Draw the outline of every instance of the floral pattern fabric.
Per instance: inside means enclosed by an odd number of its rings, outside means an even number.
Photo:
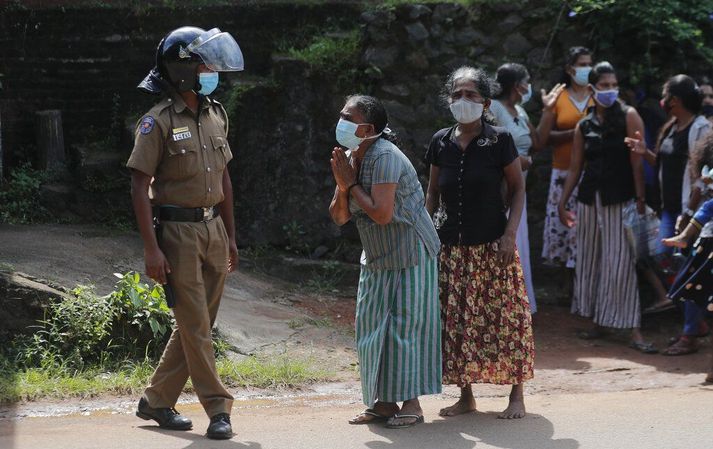
[[[445,245],[441,248],[439,281],[441,308],[443,323],[443,380],[445,384],[455,384],[462,387],[472,383],[519,384],[533,377],[534,345],[531,314],[518,253],[510,265],[503,267],[497,256],[497,243],[469,246]]]
[[[544,262],[550,265],[564,265],[568,268],[574,268],[576,259],[576,227],[568,228],[562,224],[559,218],[558,205],[562,196],[564,184],[568,174],[568,170],[553,169],[551,175],[544,226],[542,256]],[[577,186],[573,191],[567,203],[568,210],[576,214],[577,209]]]

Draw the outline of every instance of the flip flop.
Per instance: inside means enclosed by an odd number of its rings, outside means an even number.
[[[373,409],[366,409],[361,413],[348,421],[349,424],[356,425],[360,425],[387,421],[390,417],[376,413]],[[369,417],[368,419],[358,420],[359,418],[364,416]]]
[[[629,343],[629,347],[637,350],[643,353],[648,354],[653,354],[658,352],[653,343],[647,342],[636,342],[632,341]]]
[[[391,429],[406,428],[419,424],[424,422],[424,418],[423,415],[405,414],[394,414],[387,422],[386,427]],[[397,424],[392,420],[400,419],[402,418],[415,418],[415,421],[405,423],[401,424]]]
[[[687,343],[682,343],[680,339],[679,341],[665,349],[661,353],[662,355],[673,356],[679,356],[686,355],[694,353],[698,351],[698,349],[695,343],[690,341]]]
[[[641,314],[650,314],[657,313],[673,309],[676,307],[673,301],[668,301],[670,302],[662,303],[657,305],[655,304],[643,310]]]

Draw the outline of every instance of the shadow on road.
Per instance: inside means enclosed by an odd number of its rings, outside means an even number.
[[[144,426],[137,426],[137,429],[149,431],[172,437],[183,439],[191,443],[186,446],[176,445],[176,449],[212,449],[218,447],[221,449],[261,449],[262,445],[256,442],[242,441],[224,440],[220,441],[216,440],[211,440],[204,436],[191,432],[185,432],[168,430],[153,426],[148,425]],[[239,438],[238,434],[233,438]]]
[[[365,443],[369,449],[411,449],[417,447],[460,449],[472,449],[485,444],[502,449],[579,449],[579,442],[573,439],[553,439],[554,425],[542,415],[530,414],[520,420],[499,420],[494,412],[461,415],[433,421],[412,428],[400,430],[388,429],[378,425],[370,425],[370,431],[390,441],[386,442],[376,440]]]

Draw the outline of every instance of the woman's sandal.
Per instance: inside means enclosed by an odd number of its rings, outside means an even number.
[[[639,342],[631,341],[628,346],[639,351],[646,354],[653,354],[658,352],[653,343],[647,342]]]
[[[424,418],[423,415],[405,414],[396,414],[388,419],[386,426],[388,428],[394,429],[403,428],[408,428],[413,426],[424,422]],[[412,418],[415,420],[411,421],[402,423],[395,423],[396,419]]]
[[[661,355],[676,356],[686,355],[694,353],[698,351],[695,341],[689,338],[685,339],[681,338],[678,341],[662,351]]]
[[[366,409],[361,413],[348,421],[349,424],[356,425],[360,425],[374,423],[378,423],[386,421],[390,419],[390,417],[376,413],[373,409]]]
[[[676,307],[673,301],[669,300],[667,301],[654,304],[649,307],[645,308],[642,312],[642,314],[652,314],[661,312],[673,309]]]

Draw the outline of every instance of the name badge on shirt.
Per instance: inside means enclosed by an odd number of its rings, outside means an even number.
[[[173,141],[179,141],[191,138],[192,136],[190,131],[188,127],[182,127],[178,128],[173,128],[172,131],[172,137]]]

